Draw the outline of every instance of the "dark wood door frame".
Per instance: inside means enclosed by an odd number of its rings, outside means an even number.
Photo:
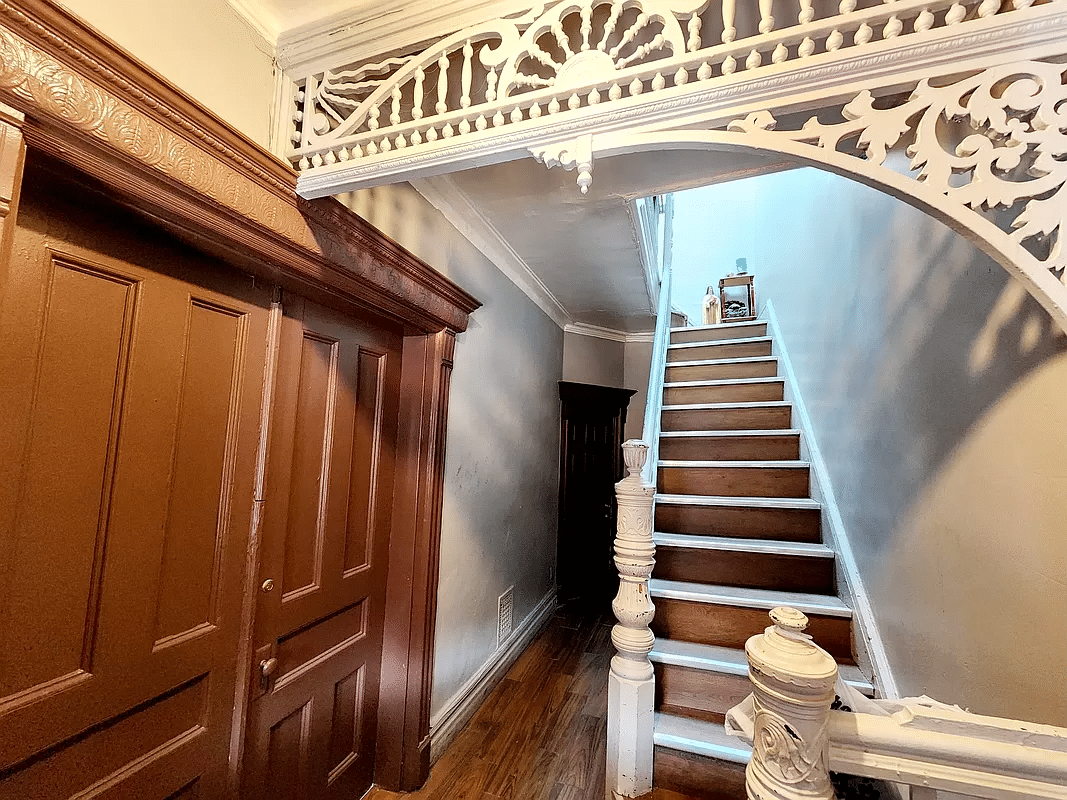
[[[0,104],[0,128],[5,138],[0,143],[0,277],[6,271],[26,145],[72,167],[114,198],[203,249],[258,277],[349,313],[404,327],[402,392],[393,521],[390,540],[386,622],[375,780],[389,789],[411,789],[422,783],[429,769],[429,721],[446,419],[455,334],[466,329],[468,315],[481,305],[474,298],[332,199],[309,202],[296,197],[294,170],[234,130],[94,30],[47,0],[0,1]],[[246,567],[246,591],[253,591],[259,568],[256,507]],[[231,746],[231,795],[236,796],[242,742],[236,739]],[[239,691],[234,730],[245,731],[247,704]],[[270,383],[273,365],[268,357],[264,378]],[[264,502],[257,490],[255,507]]]

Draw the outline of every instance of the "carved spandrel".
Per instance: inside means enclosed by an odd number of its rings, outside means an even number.
[[[843,121],[825,122],[813,116],[799,130],[777,130],[777,120],[765,110],[729,124],[730,131],[807,144],[825,150],[849,153],[881,167],[893,149],[903,147],[910,158],[910,177],[946,196],[964,214],[969,210],[991,219],[994,210],[1006,237],[1020,244],[1063,283],[1067,278],[1067,255],[1062,242],[1067,203],[1067,69],[1062,64],[1028,61],[997,66],[939,87],[921,79],[907,97],[899,102],[879,101],[866,89],[839,110]]]

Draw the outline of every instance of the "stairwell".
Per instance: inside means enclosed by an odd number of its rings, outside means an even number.
[[[808,632],[839,661],[842,677],[865,694],[874,690],[854,663],[851,608],[836,594],[834,552],[821,542],[821,505],[811,498],[809,463],[800,460],[802,432],[793,427],[793,416],[765,321],[672,329],[665,372],[655,515],[656,564],[649,589],[657,610],[652,628],[658,640],[650,656],[656,673],[656,703],[654,781],[656,788],[699,798],[745,798],[744,767],[751,753],[742,741],[726,736],[723,726],[725,712],[751,692],[743,644],[768,625],[768,610],[784,604],[800,609],[810,618]]]

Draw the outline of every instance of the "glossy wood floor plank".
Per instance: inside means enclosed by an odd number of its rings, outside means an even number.
[[[426,785],[415,793],[393,793],[374,787],[364,800],[603,800],[605,795],[607,676],[613,649],[609,635],[614,619],[607,613],[588,612],[579,607],[559,609],[544,631],[530,644],[433,767]],[[684,800],[685,795],[656,790],[653,800]]]

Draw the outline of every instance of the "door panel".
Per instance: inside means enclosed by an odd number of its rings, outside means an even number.
[[[257,660],[246,755],[246,795],[256,798],[310,798],[357,797],[371,784],[384,614],[386,563],[397,420],[401,339],[398,335],[348,319],[296,297],[285,305],[268,472],[268,488],[256,625]],[[259,672],[260,662],[267,664],[267,678]]]
[[[0,798],[63,798],[86,792],[106,798],[218,797],[226,775],[237,652],[243,557],[248,535],[269,297],[265,291],[114,208],[96,212],[100,199],[28,169],[0,313],[0,538]]]

